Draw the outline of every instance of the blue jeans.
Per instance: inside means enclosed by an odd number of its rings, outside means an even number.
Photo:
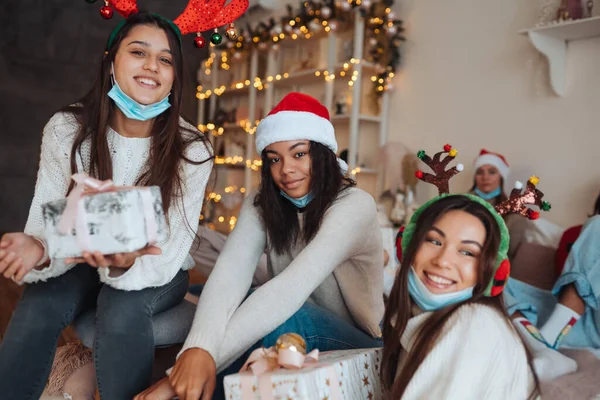
[[[44,389],[53,362],[57,341],[61,331],[86,309],[96,306],[96,338],[93,351],[99,391],[102,398],[111,400],[130,399],[150,385],[154,352],[152,316],[181,302],[187,290],[189,277],[187,271],[180,271],[171,282],[163,286],[136,291],[122,291],[100,283],[97,269],[85,264],[79,264],[61,276],[27,286],[17,306],[0,347],[0,397],[13,400],[39,399]]]
[[[327,310],[312,303],[306,302],[294,315],[277,328],[254,345],[243,355],[235,361],[223,371],[217,375],[217,385],[213,399],[220,400],[225,398],[223,382],[224,377],[228,375],[238,373],[252,351],[260,347],[269,347],[274,346],[278,337],[286,333],[296,333],[300,335],[306,340],[307,352],[317,349],[324,351],[383,347],[382,339],[372,337],[355,326]]]

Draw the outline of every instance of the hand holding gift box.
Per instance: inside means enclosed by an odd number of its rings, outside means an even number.
[[[80,257],[84,252],[105,254],[131,253],[166,239],[167,227],[160,190],[157,186],[147,187],[117,187],[110,181],[100,181],[83,174],[75,174],[72,178],[77,184],[66,199],[54,201],[42,205],[49,256],[56,259]]]
[[[239,374],[225,376],[224,383],[226,398],[231,399],[251,400],[260,399],[264,400],[285,399],[327,399],[332,400],[351,399],[365,399],[370,400],[383,398],[379,375],[381,349],[363,349],[320,353],[315,349],[306,356],[301,345],[290,343],[290,335],[293,343],[298,337],[303,342],[302,338],[295,334],[286,334],[279,338],[275,347],[258,349],[253,352]]]

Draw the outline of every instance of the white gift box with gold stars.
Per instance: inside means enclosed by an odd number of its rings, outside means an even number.
[[[266,373],[260,376],[254,376],[249,372],[240,373],[226,376],[224,380],[226,399],[233,400],[340,400],[369,400],[382,399],[383,391],[379,377],[381,361],[382,348],[375,349],[363,349],[325,352],[319,354],[318,363],[306,366],[300,370],[280,369]],[[271,396],[261,396],[261,390],[264,394],[266,384]],[[246,378],[242,380],[242,374],[246,374]]]

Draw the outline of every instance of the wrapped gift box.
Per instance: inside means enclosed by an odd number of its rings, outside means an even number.
[[[98,251],[104,254],[110,254],[136,251],[148,245],[165,240],[167,233],[167,226],[162,203],[160,188],[156,186],[150,187],[135,187],[113,191],[84,195],[79,200],[75,228],[66,234],[62,234],[59,229],[59,223],[67,205],[67,199],[56,200],[42,205],[42,210],[45,226],[45,237],[48,247],[48,253],[51,258],[57,259],[80,256],[84,250],[89,251]],[[85,232],[81,232],[83,226],[87,227]],[[84,243],[81,238],[86,238]]]
[[[298,370],[280,369],[257,376],[252,375],[251,372],[244,372],[224,377],[224,386],[227,399],[253,400],[257,399],[270,400],[260,396],[260,384],[267,385],[271,388],[272,395],[271,399],[284,400],[292,399],[297,400],[365,400],[382,399],[383,395],[382,388],[379,377],[382,349],[364,349],[326,352],[319,354],[318,362]]]

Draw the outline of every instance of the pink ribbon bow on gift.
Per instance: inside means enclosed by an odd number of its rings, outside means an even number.
[[[275,347],[266,348],[262,347],[253,351],[240,371],[242,394],[243,400],[252,400],[254,397],[252,386],[252,375],[257,376],[259,393],[262,400],[272,400],[273,398],[271,377],[273,372],[281,368],[290,369],[312,368],[317,366],[319,351],[320,350],[316,349],[305,355],[297,351],[286,349],[280,349],[278,353]],[[335,400],[341,398],[338,385],[332,384],[330,399]],[[334,367],[329,366],[327,369],[331,383],[337,382],[337,376]]]
[[[66,205],[57,227],[60,234],[66,235],[75,230],[77,241],[79,246],[82,251],[90,251],[90,240],[84,202],[80,201],[84,195],[122,190],[128,188],[117,188],[111,180],[102,181],[91,177],[84,173],[76,173],[71,178],[77,183],[68,196]],[[153,202],[151,194],[149,189],[141,191],[141,195],[146,223],[146,229],[149,243],[156,242],[158,235],[158,228],[154,217]]]

